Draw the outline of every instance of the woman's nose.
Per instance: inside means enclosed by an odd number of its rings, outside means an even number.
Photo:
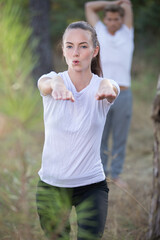
[[[79,50],[80,49],[76,48],[74,50],[74,54],[73,52],[74,56],[78,56],[79,54]]]

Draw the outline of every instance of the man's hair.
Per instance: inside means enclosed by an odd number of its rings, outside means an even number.
[[[108,5],[110,6],[106,6],[104,9],[104,12],[106,16],[107,12],[111,12],[115,13],[118,12],[122,18],[123,16],[124,18],[125,13],[124,9],[119,5]]]

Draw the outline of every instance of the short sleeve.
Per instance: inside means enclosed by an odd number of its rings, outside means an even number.
[[[96,31],[97,34],[101,33],[101,29],[102,30],[104,31],[105,27],[105,25],[99,20],[95,25],[94,27]]]
[[[38,82],[43,78],[51,78],[56,75],[57,75],[57,73],[53,71],[50,72],[50,73],[42,75],[38,80],[37,83],[38,86]]]
[[[57,76],[57,73],[53,71],[50,72],[50,73],[42,75],[38,80],[37,83],[37,88],[38,86],[38,82],[43,78],[53,78],[56,74]],[[46,96],[42,95],[41,91],[40,94],[43,98],[44,97]]]
[[[134,28],[132,28],[134,27],[130,28],[124,24],[123,25],[124,32],[125,30],[129,35],[131,38],[132,39],[134,39]]]

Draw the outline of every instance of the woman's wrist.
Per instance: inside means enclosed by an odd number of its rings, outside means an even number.
[[[53,77],[52,78],[50,82],[51,86],[52,91],[53,90],[58,86],[58,87],[62,87],[66,88],[63,80],[59,75],[57,75]]]

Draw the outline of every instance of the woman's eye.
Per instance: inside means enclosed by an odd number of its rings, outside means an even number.
[[[87,48],[87,46],[85,45],[80,46],[83,48]]]
[[[68,47],[65,47],[69,49],[73,47],[71,46],[67,46]]]

